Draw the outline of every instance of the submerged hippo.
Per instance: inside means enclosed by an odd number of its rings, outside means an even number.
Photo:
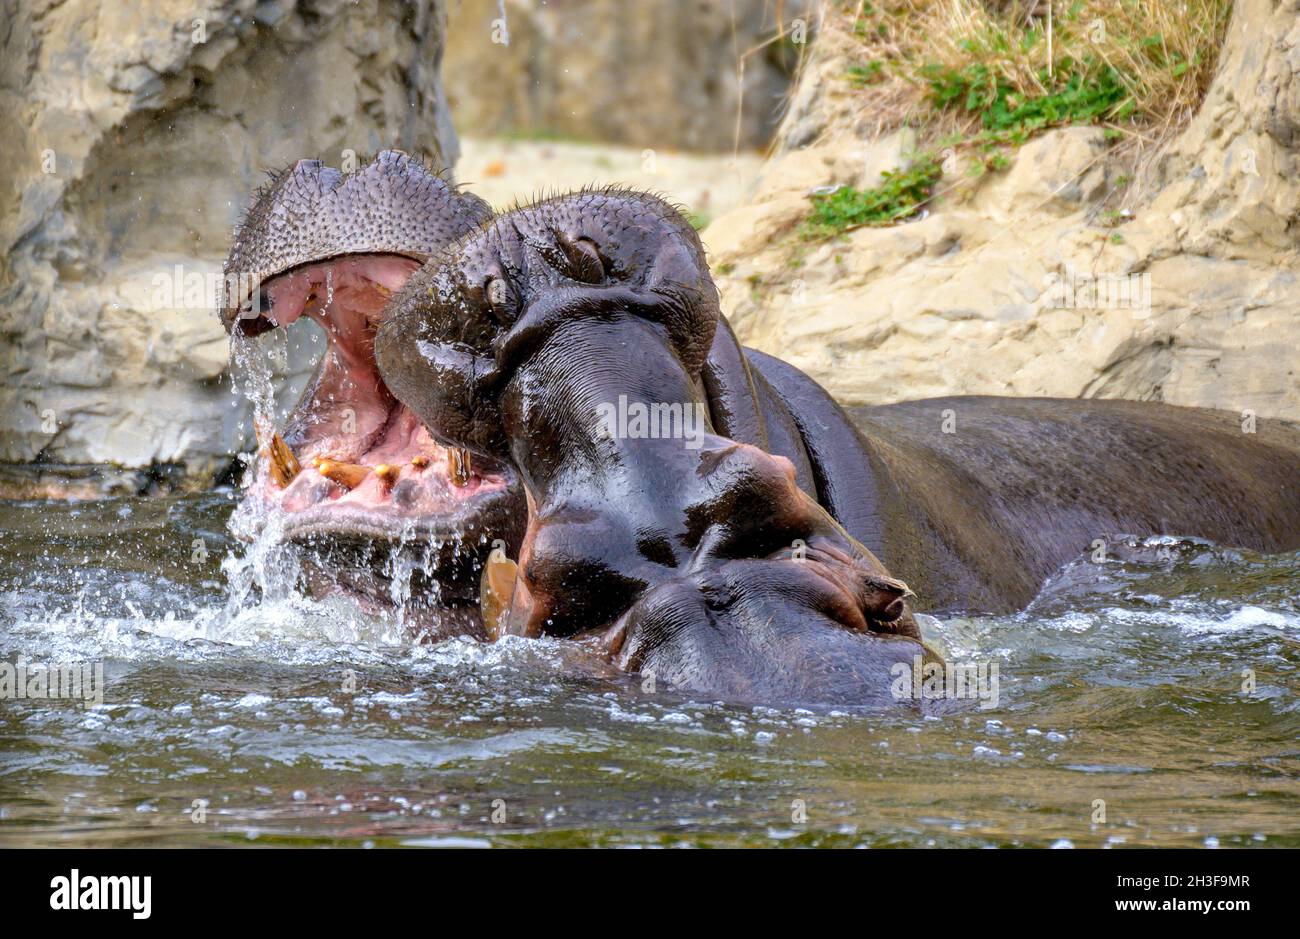
[[[549,635],[574,638],[626,670],[650,671],[671,687],[735,700],[854,704],[890,703],[891,671],[932,655],[922,642],[911,610],[1010,611],[1027,605],[1050,574],[1107,535],[1177,533],[1270,552],[1300,548],[1300,430],[1264,420],[1246,434],[1236,415],[1146,403],[963,396],[844,411],[806,375],[773,357],[741,348],[721,313],[698,237],[677,211],[652,195],[615,190],[573,193],[497,216],[402,154],[389,151],[348,177],[306,160],[271,180],[238,232],[226,270],[261,282],[258,298],[230,295],[223,314],[228,329],[250,335],[308,316],[322,325],[331,341],[317,376],[282,434],[269,440],[247,495],[282,512],[284,535],[317,553],[320,585],[385,602],[386,584],[363,560],[382,542],[430,553],[435,563],[411,600],[428,635]]]

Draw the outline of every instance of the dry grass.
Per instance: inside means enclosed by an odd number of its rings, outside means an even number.
[[[1231,9],[1231,0],[1054,0],[1049,31],[1048,0],[847,0],[838,5],[838,26],[855,35],[861,53],[849,75],[875,101],[887,102],[890,114],[884,125],[910,124],[928,130],[927,137],[973,132],[990,124],[978,102],[968,109],[966,95],[935,96],[935,77],[943,75],[998,94],[1013,107],[1059,93],[1071,77],[1114,81],[1123,91],[1098,119],[1119,132],[1148,142],[1165,138],[1194,114],[1212,77]]]
[[[1131,172],[1121,173],[1095,210],[1096,217],[1123,218],[1122,208],[1140,192],[1131,183],[1196,112],[1212,79],[1231,11],[1229,0],[840,0],[831,4],[827,27],[849,58],[845,78],[862,89],[862,112],[880,134],[907,124],[918,134],[911,170],[886,175],[879,186],[863,190],[847,188],[812,196],[813,214],[800,231],[809,239],[825,239],[860,226],[893,224],[970,183],[970,178],[1009,166],[1008,150],[1046,128],[1081,124],[1104,125],[1110,138],[1125,141],[1108,151],[1108,160],[1121,161]],[[964,177],[943,181],[938,159],[961,153],[968,168]]]

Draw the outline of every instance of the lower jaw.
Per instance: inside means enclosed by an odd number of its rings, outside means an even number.
[[[274,538],[299,548],[309,593],[320,600],[336,594],[349,598],[366,614],[402,621],[409,638],[433,641],[458,636],[486,639],[479,601],[480,581],[485,560],[497,541],[503,542],[508,556],[517,557],[527,523],[527,507],[521,486],[514,479],[506,488],[488,492],[464,502],[459,512],[425,516],[395,517],[374,511],[339,511],[330,504],[297,512],[284,512],[253,490],[245,498],[256,505],[259,524],[251,531],[246,528],[239,535],[247,541],[267,536],[266,527],[274,514]]]
[[[509,556],[516,557],[526,528],[527,508],[522,487],[508,468],[488,466],[485,479],[477,462],[467,484],[449,485],[450,460],[400,404],[388,403],[389,411],[361,454],[314,431],[312,407],[338,405],[330,394],[307,403],[288,422],[309,429],[315,444],[286,429],[294,451],[276,434],[290,467],[259,460],[260,477],[245,493],[237,535],[249,541],[268,536],[302,547],[310,591],[315,595],[344,594],[369,611],[401,618],[432,637],[484,634],[479,605],[479,580],[483,563],[496,542],[503,542]],[[372,363],[357,352],[371,320],[403,278],[383,275],[384,259],[364,258],[311,266],[276,279],[271,289],[284,326],[305,313],[325,328],[331,346],[318,377],[324,388],[360,389],[353,417],[364,415],[390,399]],[[341,496],[337,489],[314,505],[290,491],[291,484],[324,483],[325,468],[312,461],[313,454],[364,476],[362,483],[330,477],[349,491]],[[404,510],[391,500],[418,464],[421,488]],[[382,464],[398,472],[381,491],[377,471]],[[272,428],[259,433],[259,447],[269,456]],[[394,570],[411,579],[400,592],[393,589]],[[323,306],[310,295],[324,286],[329,292]],[[434,477],[446,481],[441,493]],[[467,475],[470,460],[461,457]]]
[[[485,544],[484,554],[498,538],[512,551],[518,548],[526,524],[527,508],[522,488],[513,479],[505,488],[493,490],[466,500],[453,511],[419,515],[327,503],[290,512],[253,490],[244,499],[252,503],[256,520],[253,531],[245,535],[248,541],[258,536],[273,519],[278,540],[316,545],[331,540],[402,545],[435,544],[441,546],[470,548]]]
[[[403,638],[411,641],[431,643],[458,637],[484,640],[488,637],[477,600],[448,597],[445,585],[411,584],[405,589],[408,594],[400,604],[394,601],[391,591],[392,580],[369,572],[349,571],[330,566],[322,566],[318,560],[309,557],[304,567],[308,594],[319,600],[343,596],[365,615],[399,623],[403,626]]]

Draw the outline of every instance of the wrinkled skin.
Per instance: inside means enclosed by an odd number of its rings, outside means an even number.
[[[652,672],[672,685],[695,691],[758,700],[795,691],[829,701],[886,702],[889,683],[864,684],[865,675],[888,676],[888,665],[925,654],[899,582],[798,485],[791,461],[721,435],[710,425],[701,376],[718,318],[716,295],[695,233],[670,206],[639,193],[590,192],[554,199],[503,216],[452,246],[418,273],[395,299],[376,337],[376,358],[394,393],[407,402],[439,441],[517,465],[529,497],[529,523],[520,556],[519,579],[504,631],[527,635],[592,635],[627,668]],[[674,406],[703,417],[697,435],[651,439],[622,434],[602,418],[619,403]],[[820,663],[815,676],[799,665],[806,659]]]
[[[780,360],[740,347],[717,306],[693,231],[663,202],[635,193],[578,193],[487,222],[483,208],[400,155],[388,154],[358,173],[395,177],[381,203],[312,164],[291,172],[328,177],[264,191],[232,253],[232,269],[265,271],[270,327],[306,314],[326,326],[337,368],[324,371],[285,432],[305,468],[283,491],[260,470],[248,494],[281,510],[287,536],[326,546],[319,589],[346,589],[382,604],[385,590],[370,550],[407,530],[416,546],[463,530],[453,556],[440,556],[429,582],[413,585],[414,601],[430,611],[429,635],[518,633],[575,636],[622,668],[653,670],[661,681],[720,698],[791,703],[883,704],[889,666],[917,655],[914,622],[881,559],[916,591],[917,609],[1011,611],[1025,606],[1051,573],[1109,535],[1188,534],[1267,552],[1300,548],[1300,430],[1272,420],[1243,435],[1238,414],[1130,402],[958,397],[844,411],[810,378]],[[692,441],[609,435],[595,412],[622,396],[628,401],[703,405],[704,416]],[[499,619],[487,629],[473,600],[488,542],[499,537],[523,565]],[[402,464],[397,486],[370,479],[348,490],[306,466],[309,457],[331,448],[367,467],[384,460]],[[325,225],[326,246],[267,252],[277,226]],[[466,481],[449,472],[449,445],[472,450],[474,474]],[[372,235],[397,229],[421,232],[417,250]],[[360,430],[339,433],[338,409],[352,408]],[[343,287],[326,306],[319,297],[327,282]],[[428,212],[429,192],[453,208]],[[942,431],[947,413],[956,415],[956,433]],[[422,199],[393,197],[408,188]]]

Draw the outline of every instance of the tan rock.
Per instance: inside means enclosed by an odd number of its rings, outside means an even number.
[[[423,0],[401,7],[380,1],[149,0],[118,4],[71,1],[11,5],[0,42],[0,257],[0,462],[115,463],[129,468],[175,463],[177,472],[203,480],[245,445],[246,417],[230,394],[226,344],[204,281],[219,273],[238,216],[265,172],[312,154],[339,166],[350,150],[359,158],[391,145],[449,164],[456,148],[437,77],[444,30],[441,0]],[[289,344],[286,368],[301,381],[314,349],[303,332]],[[37,487],[44,493],[54,485],[48,472]],[[287,402],[297,393],[292,381],[281,394]]]
[[[770,140],[801,47],[789,38],[796,21],[802,21],[801,38],[811,37],[807,0],[730,0],[726,3],[673,0],[639,3],[622,0],[586,0],[580,3],[548,3],[543,0],[460,0],[450,6],[444,81],[458,129],[468,135],[540,134],[645,147],[724,151],[763,148]],[[778,14],[788,39],[775,42]]]
[[[1258,415],[1300,420],[1300,296],[1293,231],[1300,206],[1300,34],[1291,11],[1260,0],[1239,0],[1219,69],[1200,112],[1143,180],[1131,220],[1112,229],[1100,218],[1100,203],[1118,176],[1098,128],[1066,128],[1045,133],[1015,151],[1011,166],[932,204],[922,218],[887,228],[862,228],[820,246],[801,242],[797,234],[812,179],[846,183],[844,154],[857,152],[861,160],[904,152],[894,139],[871,144],[872,114],[842,80],[852,46],[829,30],[821,39],[799,87],[759,193],[705,231],[723,304],[743,341],[803,367],[844,403],[875,403],[953,393],[1120,397],[1252,411]]]

